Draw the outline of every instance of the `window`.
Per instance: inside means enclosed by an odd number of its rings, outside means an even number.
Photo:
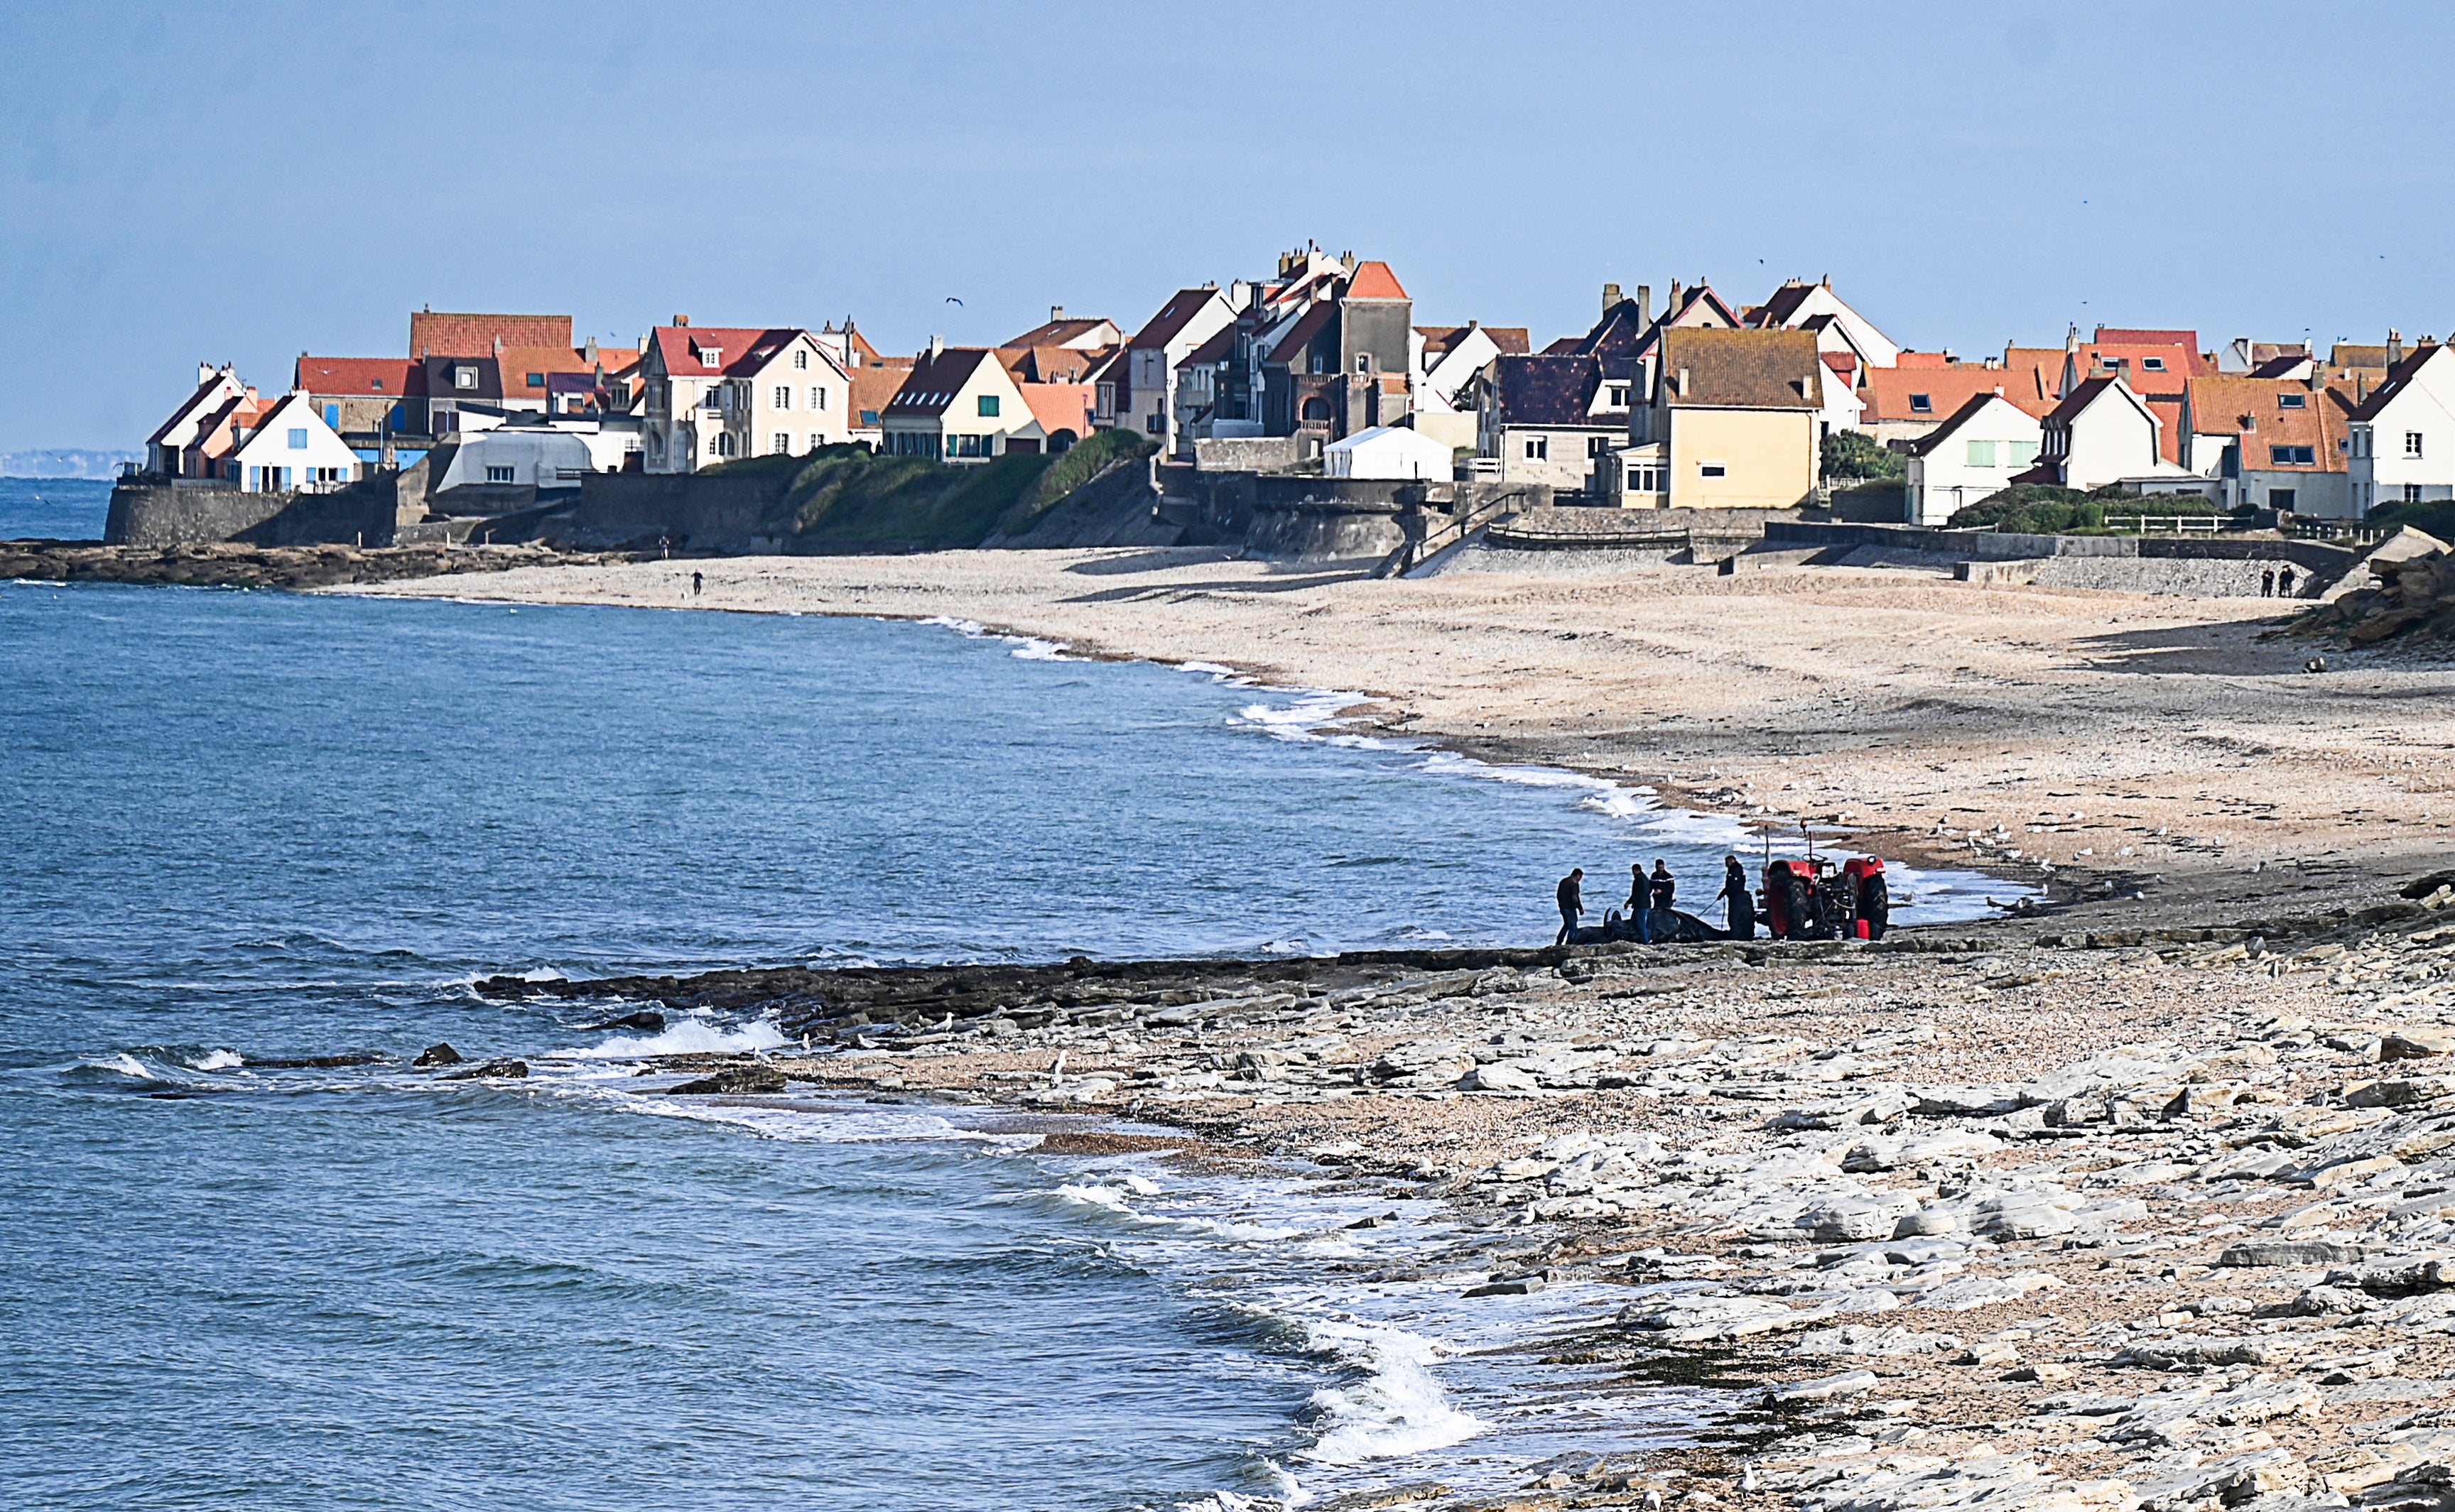
[[[2099,358],[2100,365],[2107,370],[2119,372],[2126,368],[2128,359],[2124,358],[2108,356],[2100,354]]]
[[[796,371],[806,371],[808,366],[808,351],[801,349],[797,349],[794,353],[794,359],[793,364]]]
[[[1524,442],[1524,454],[1526,461],[1548,460],[1548,437],[1540,436],[1527,437]]]
[[[873,427],[879,425],[879,412],[875,410],[865,409],[860,412],[862,424],[865,427]]]
[[[720,366],[721,358],[721,349],[714,348],[700,348],[699,351],[703,369],[714,369]]]
[[[777,385],[774,391],[774,407],[780,410],[790,410],[793,391],[789,385]]]
[[[772,452],[778,454],[789,454],[791,451],[791,438],[788,433],[775,433],[772,438],[773,443]]]
[[[381,393],[384,388],[384,380],[378,376],[370,380],[370,387],[373,392]]]
[[[457,390],[475,390],[478,383],[477,370],[473,366],[457,366],[454,371],[454,385]]]
[[[2314,462],[2314,448],[2307,446],[2285,446],[2270,447],[2272,465],[2308,465]]]
[[[1000,413],[1000,396],[995,394],[983,394],[978,396],[977,413],[980,417],[998,417]]]
[[[2292,512],[2297,500],[2297,491],[2293,489],[2270,489],[2268,496],[2268,507],[2273,510],[2283,512]]]
[[[826,444],[823,433],[813,433],[810,437],[809,446],[810,450],[814,451],[822,447]]]
[[[1997,467],[1997,443],[1991,440],[1971,440],[1966,443],[1966,466],[1990,469]]]
[[[827,393],[823,386],[815,385],[810,388],[808,408],[813,411],[824,412],[827,408]]]
[[[1727,477],[1726,464],[1719,462],[1701,462],[1700,467],[1700,474],[1703,477],[1714,478]]]
[[[309,445],[309,432],[307,428],[290,428],[287,433],[287,445],[289,450],[307,450]]]
[[[1304,400],[1301,411],[1302,420],[1309,422],[1315,421],[1326,422],[1330,418],[1330,410],[1328,400],[1318,395]]]
[[[488,465],[485,469],[485,481],[490,484],[512,484],[515,480],[515,468],[507,465]]]
[[[2298,410],[2306,408],[2306,395],[2297,392],[2280,392],[2277,396],[2280,409]]]
[[[1933,410],[1932,394],[1927,393],[1913,393],[1908,396],[1911,413],[1931,413]]]
[[[1114,415],[1115,411],[1115,385],[1111,382],[1104,382],[1096,385],[1096,413],[1105,416]]]
[[[1309,353],[1309,372],[1314,374],[1320,374],[1325,373],[1325,359],[1324,354],[1317,351]]]
[[[340,406],[336,403],[328,403],[325,407],[325,420],[328,425],[337,430],[340,423]]]
[[[2404,437],[2404,455],[2408,458],[2421,458],[2424,454],[2424,437],[2422,433],[2405,433]]]
[[[2418,503],[2422,502],[2423,490],[2420,484],[2405,484],[2403,488],[2404,501],[2409,503]]]
[[[545,384],[545,374],[541,373],[528,373],[525,377],[526,386],[532,388],[543,388]]]
[[[2008,466],[2024,467],[2034,462],[2039,454],[2039,443],[2027,441],[2012,441],[2006,443]]]
[[[1355,359],[1355,372],[1359,374],[1370,374],[1373,371],[1373,360],[1370,353],[1359,353]]]
[[[1166,420],[1164,413],[1155,411],[1147,417],[1146,430],[1149,433],[1156,435],[1164,433]]]
[[[1586,454],[1590,459],[1603,456],[1609,449],[1610,436],[1593,436],[1588,438]]]
[[[2160,357],[2147,357],[2142,359],[2141,365],[2143,370],[2161,372],[2165,370],[2165,360]]]
[[[1630,384],[1613,384],[1609,386],[1608,396],[1609,407],[1624,409],[1628,407],[1630,402]]]

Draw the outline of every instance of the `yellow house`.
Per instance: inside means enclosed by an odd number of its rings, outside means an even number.
[[[1823,367],[1813,332],[1781,330],[1661,329],[1656,350],[1638,359],[1644,402],[1632,411],[1630,444],[1611,454],[1598,480],[1603,498],[1630,507],[1709,509],[1745,508],[1788,509],[1805,504],[1816,482],[1820,466]]]

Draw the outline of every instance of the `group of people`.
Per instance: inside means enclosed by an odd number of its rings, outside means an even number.
[[[1673,912],[1678,884],[1662,858],[1656,858],[1649,875],[1642,862],[1632,865],[1631,892],[1624,908],[1640,942],[1652,943],[1656,915]],[[1745,870],[1735,854],[1725,857],[1725,885],[1714,900],[1727,902],[1727,938],[1753,939],[1757,917],[1755,897]],[[1586,911],[1582,897],[1584,871],[1576,867],[1557,884],[1557,901],[1562,921],[1555,944],[1570,943]]]
[[[2263,570],[2262,575],[2262,596],[2294,596],[2295,572],[2289,564],[2280,570],[2270,568]]]

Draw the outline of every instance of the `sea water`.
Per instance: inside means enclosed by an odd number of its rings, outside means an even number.
[[[1633,1445],[1684,1433],[1699,1403],[1566,1371],[1502,1345],[1603,1317],[1618,1300],[1600,1287],[1461,1303],[1453,1282],[1355,1280],[1447,1238],[1440,1212],[1288,1169],[1238,1179],[1141,1159],[1035,1155],[1045,1119],[803,1096],[740,1107],[641,1092],[628,1055],[777,1043],[759,1019],[681,1018],[659,1036],[591,1029],[587,1005],[487,1002],[466,985],[494,972],[585,974],[736,965],[1223,954],[1549,939],[1551,881],[1572,861],[1599,877],[1659,853],[1706,891],[1725,838],[1600,785],[1340,738],[1323,702],[1167,666],[1094,664],[942,625],[28,583],[0,585],[0,942],[10,968],[0,1046],[0,1503],[71,1507],[1219,1507],[1421,1477],[1498,1488],[1563,1447]],[[441,1082],[402,1059],[435,1041],[533,1064],[523,1082]],[[1939,912],[1974,901],[1932,877],[1910,889]],[[336,1055],[385,1058],[340,1067],[267,1064]]]

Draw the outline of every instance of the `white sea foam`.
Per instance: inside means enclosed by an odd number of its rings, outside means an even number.
[[[1004,1134],[967,1129],[934,1114],[852,1104],[842,1106],[712,1104],[625,1093],[612,1094],[622,1111],[739,1128],[757,1137],[790,1142],[820,1143],[934,1142],[966,1144],[1000,1153],[1020,1153],[1044,1138],[1036,1134]]]
[[[1011,649],[1011,654],[1019,659],[1058,661],[1077,659],[1063,643],[1029,636],[992,632],[977,622],[953,616],[940,615],[921,619],[920,623],[950,629],[970,638],[994,638],[1006,643]]]
[[[1127,1177],[1115,1185],[1097,1182],[1061,1183],[1054,1195],[1065,1201],[1106,1211],[1147,1232],[1242,1243],[1272,1241],[1299,1238],[1306,1231],[1297,1227],[1245,1221],[1204,1215],[1175,1216],[1149,1214],[1133,1208],[1128,1200],[1129,1194],[1156,1195],[1163,1189],[1146,1178]]]
[[[779,1048],[788,1043],[785,1036],[773,1022],[761,1018],[728,1031],[704,1018],[685,1018],[650,1037],[614,1037],[594,1047],[557,1052],[558,1058],[603,1059],[696,1053],[748,1053]]]
[[[217,1049],[208,1053],[193,1062],[193,1068],[200,1071],[213,1071],[236,1068],[244,1064],[243,1058],[236,1052],[226,1049]]]
[[[154,1073],[128,1053],[119,1053],[103,1059],[86,1062],[94,1068],[111,1071],[123,1076],[146,1079],[159,1079]]]
[[[1485,1430],[1481,1421],[1451,1406],[1430,1370],[1442,1352],[1435,1342],[1395,1328],[1377,1328],[1328,1319],[1308,1319],[1303,1321],[1309,1345],[1367,1372],[1364,1381],[1342,1387],[1325,1387],[1312,1394],[1311,1402],[1327,1426],[1303,1457],[1328,1464],[1353,1465],[1371,1460],[1415,1455],[1458,1443]]]

